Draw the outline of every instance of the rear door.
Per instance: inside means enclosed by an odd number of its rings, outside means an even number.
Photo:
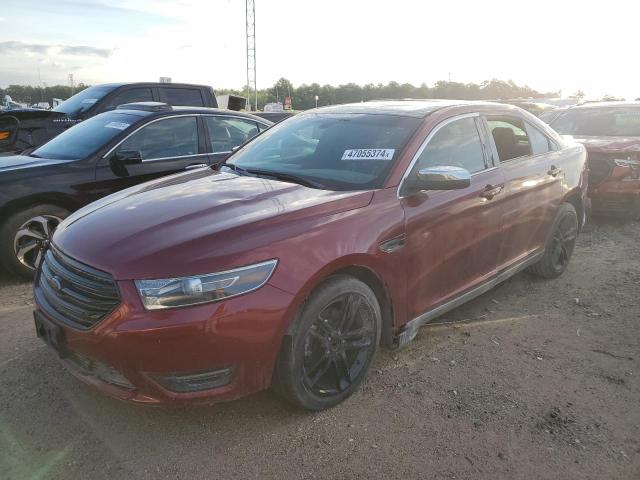
[[[243,144],[252,138],[260,132],[259,123],[247,118],[217,115],[206,115],[202,117],[208,141],[207,151],[211,153],[211,164],[217,164],[225,160],[233,151],[237,147]]]
[[[493,165],[478,114],[469,114],[451,118],[438,125],[429,135],[417,154],[408,176],[416,175],[421,168],[446,165],[463,167],[472,174],[470,186],[462,190],[421,192],[401,199],[406,219],[406,246],[408,257],[408,312],[412,319],[452,299],[491,278],[496,270],[502,223],[503,207],[502,203],[504,183],[501,171]]]
[[[562,185],[563,173],[557,166],[560,160],[557,146],[553,140],[530,123],[515,114],[485,115],[486,128],[490,134],[490,143],[505,178],[505,201],[503,233],[498,263],[499,269],[504,269],[525,259],[537,251],[543,249],[554,218],[562,198]]]
[[[197,115],[182,115],[153,120],[133,132],[101,160],[97,168],[96,179],[108,186],[111,191],[119,190],[157,177],[208,164],[208,156],[206,152],[204,141],[199,132]],[[114,163],[113,157],[121,151],[139,151],[143,162],[138,164],[122,166]]]

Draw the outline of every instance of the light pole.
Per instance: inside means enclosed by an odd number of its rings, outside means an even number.
[[[315,95],[315,108],[319,107],[318,106],[318,99],[319,99],[318,95]]]

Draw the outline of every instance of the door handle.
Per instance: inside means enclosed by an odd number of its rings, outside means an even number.
[[[200,168],[208,166],[207,164],[202,163],[200,164],[196,164],[188,165],[186,168],[185,166],[185,170],[196,169],[196,168]]]
[[[484,191],[480,194],[481,197],[486,199],[489,200],[493,199],[496,195],[500,194],[503,191],[504,185],[497,185],[495,186],[490,184],[485,187]]]
[[[553,177],[557,177],[561,172],[561,169],[556,167],[555,165],[552,165],[548,171],[547,170],[547,174]]]

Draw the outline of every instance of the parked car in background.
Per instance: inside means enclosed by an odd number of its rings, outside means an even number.
[[[269,121],[247,114],[225,110],[190,107],[172,107],[164,103],[143,102],[121,105],[115,110],[100,114],[69,129],[28,155],[0,157],[0,265],[17,275],[31,276],[40,260],[42,250],[48,243],[55,228],[70,212],[106,195],[154,178],[187,169],[216,164],[224,160],[234,149],[271,125]]]
[[[539,117],[544,113],[552,112],[559,107],[545,103],[536,102],[524,100],[500,100],[499,102],[517,106]]]
[[[299,113],[289,110],[287,111],[262,112],[254,112],[258,116],[264,118],[275,123],[278,123]]]
[[[640,218],[640,103],[608,102],[595,103],[564,109],[554,118],[549,121],[551,126],[560,134],[571,135],[579,142],[583,143],[588,151],[589,174],[589,193],[592,203],[593,214],[597,214],[636,219]]]
[[[225,401],[273,386],[280,396],[305,409],[319,410],[334,406],[353,393],[364,377],[379,345],[404,345],[416,335],[418,327],[526,268],[545,278],[559,277],[566,269],[584,219],[586,184],[585,147],[568,143],[533,115],[508,105],[452,101],[400,101],[342,105],[305,112],[273,127],[238,150],[216,171],[208,169],[183,173],[137,186],[95,202],[67,218],[56,231],[39,270],[34,289],[37,334],[60,354],[68,368],[79,378],[118,398],[146,404]]]
[[[0,152],[9,152],[18,153],[36,148],[75,124],[101,113],[115,109],[118,105],[135,102],[156,101],[174,105],[217,108],[216,96],[211,87],[202,85],[159,83],[112,83],[92,86],[81,91],[50,110],[34,109],[14,109],[0,113]]]

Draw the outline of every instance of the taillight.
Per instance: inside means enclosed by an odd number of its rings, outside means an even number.
[[[6,131],[0,131],[0,141],[8,139],[11,135],[12,132],[10,131]]]

